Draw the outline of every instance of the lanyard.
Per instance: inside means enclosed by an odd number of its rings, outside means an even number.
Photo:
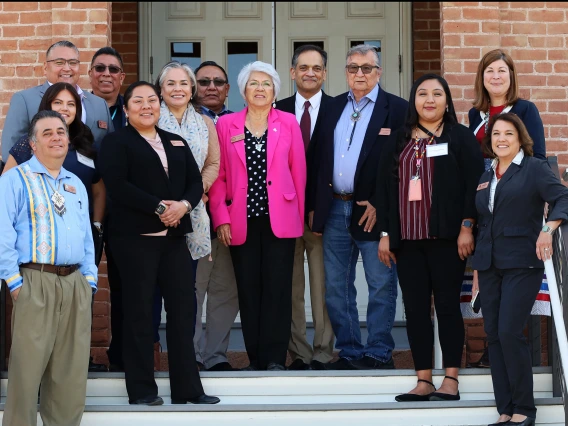
[[[435,137],[435,133],[439,130],[443,123],[443,120],[438,126],[434,132],[432,133],[421,125],[419,123],[417,127],[418,127],[428,135],[431,136],[429,140],[422,148],[420,153],[419,144],[420,139],[418,137],[418,133],[416,130],[415,140],[415,144],[414,148],[415,152],[414,155],[416,159],[416,173],[413,179],[419,179],[419,176],[421,167],[421,163],[423,158],[426,151],[426,146],[431,145]]]

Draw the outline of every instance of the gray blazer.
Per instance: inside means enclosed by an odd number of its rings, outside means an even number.
[[[27,134],[29,125],[33,117],[37,113],[42,98],[45,92],[49,87],[49,83],[47,81],[42,85],[14,93],[11,99],[2,134],[2,158],[6,162],[10,150],[23,135]],[[114,130],[112,119],[106,101],[101,98],[84,90],[83,94],[84,98],[83,103],[86,114],[86,124],[92,131],[95,141],[100,143],[104,136]]]

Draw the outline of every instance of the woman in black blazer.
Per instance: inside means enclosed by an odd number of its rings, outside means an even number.
[[[554,175],[547,162],[532,156],[532,141],[521,119],[513,113],[505,113],[491,119],[483,145],[484,152],[494,160],[490,169],[483,174],[477,187],[476,206],[478,213],[478,227],[477,244],[472,264],[478,276],[481,297],[481,308],[484,315],[496,404],[500,417],[497,424],[530,426],[535,424],[536,411],[533,394],[533,380],[530,351],[523,333],[533,305],[540,288],[543,274],[543,261],[552,257],[552,234],[564,220],[568,219],[568,190]],[[542,226],[545,202],[554,206],[548,214],[546,226]]]
[[[152,317],[155,288],[157,284],[164,298],[167,315],[167,328],[168,354],[172,403],[218,403],[219,399],[204,394],[196,364],[191,332],[194,314],[194,282],[190,255],[183,236],[192,231],[189,211],[200,202],[203,190],[200,172],[187,144],[180,136],[156,128],[160,113],[160,102],[154,86],[142,81],[130,85],[124,96],[124,108],[129,125],[103,138],[100,156],[103,179],[110,195],[112,208],[109,237],[123,286],[123,357],[127,390],[130,404],[160,405],[164,402],[157,394],[153,365],[153,336]]]
[[[379,259],[389,267],[392,261],[396,262],[407,321],[407,330],[418,381],[417,386],[408,393],[395,397],[398,402],[438,400],[460,400],[457,380],[463,349],[464,327],[460,309],[460,289],[467,256],[472,253],[474,244],[472,229],[476,216],[474,201],[478,180],[483,171],[482,155],[473,135],[466,127],[458,124],[447,82],[437,74],[427,74],[416,81],[411,90],[405,126],[391,136],[381,154],[377,184],[377,225],[380,232]],[[446,376],[438,392],[432,383],[432,357],[434,338],[431,320],[431,301],[432,293],[439,322],[440,338],[446,371]]]

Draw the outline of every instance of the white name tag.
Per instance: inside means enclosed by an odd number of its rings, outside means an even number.
[[[426,153],[428,158],[432,157],[443,156],[448,155],[448,143],[444,143],[440,144],[432,145],[427,145],[426,149]]]
[[[79,162],[87,166],[88,167],[95,169],[95,165],[94,160],[83,155],[78,152],[77,153],[77,158]]]

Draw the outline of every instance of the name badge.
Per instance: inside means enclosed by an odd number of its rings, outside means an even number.
[[[88,167],[95,169],[95,165],[94,160],[83,155],[78,152],[77,153],[77,159],[79,163],[83,164]]]
[[[379,134],[380,135],[390,135],[391,133],[391,129],[389,128],[381,128]]]
[[[231,137],[231,143],[234,143],[241,140],[244,140],[245,136],[244,134],[245,133],[234,136]]]
[[[185,146],[183,142],[184,141],[178,140],[172,140],[171,142],[173,146]]]
[[[489,182],[486,182],[479,184],[477,188],[477,191],[479,191],[487,188],[489,184]]]
[[[108,127],[107,122],[102,120],[99,120],[98,123],[98,127],[101,129],[107,129]]]
[[[65,191],[75,194],[76,194],[76,188],[74,186],[66,184],[63,185]]]
[[[431,145],[427,145],[426,149],[426,153],[428,158],[448,155],[448,143],[440,143],[442,144]]]

